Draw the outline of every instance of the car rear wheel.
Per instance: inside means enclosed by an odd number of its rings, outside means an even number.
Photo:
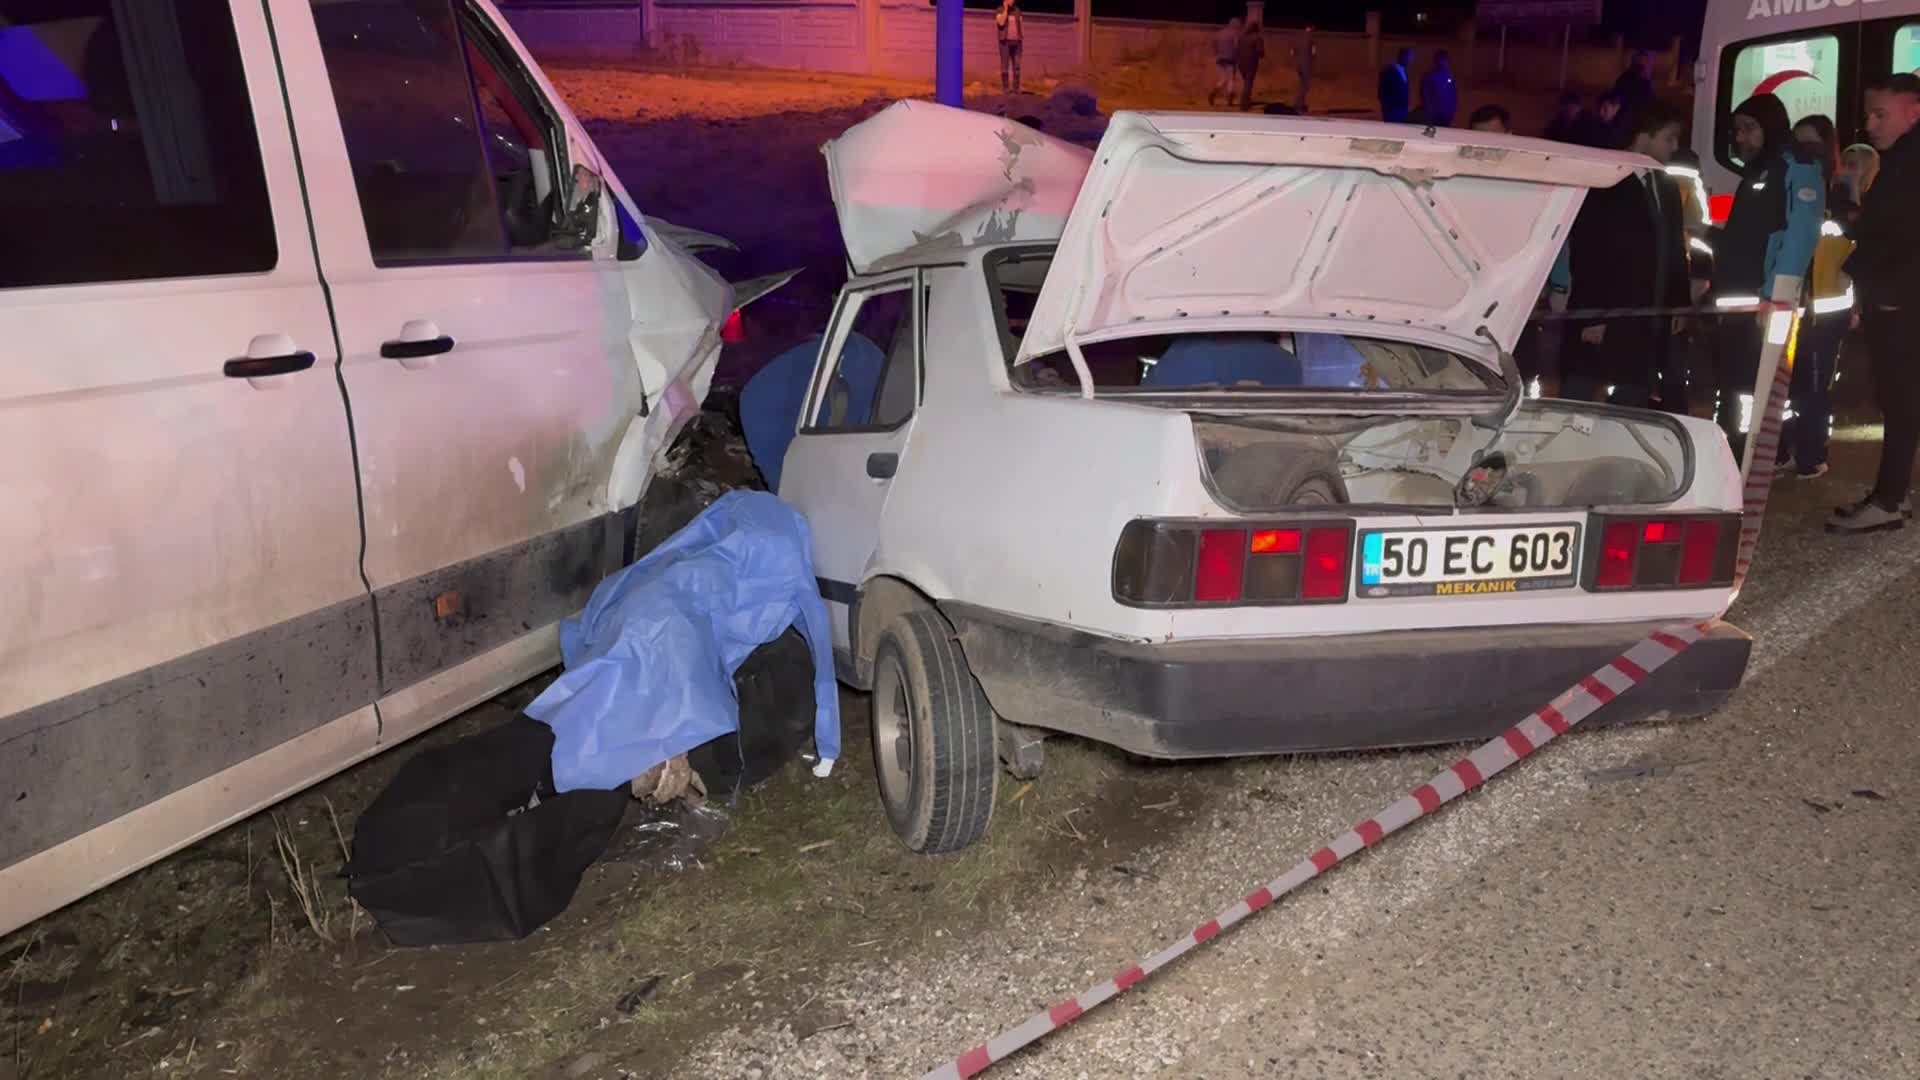
[[[933,612],[918,609],[898,616],[882,632],[876,648],[872,708],[872,742],[881,798],[892,828],[910,850],[929,854],[959,850],[985,834],[992,813],[998,774],[993,712],[947,625]]]

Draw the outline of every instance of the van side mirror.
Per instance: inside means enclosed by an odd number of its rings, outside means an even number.
[[[601,202],[604,185],[597,173],[583,165],[576,165],[573,170],[572,181],[566,192],[554,231],[554,240],[561,248],[575,249],[590,246],[598,234]]]

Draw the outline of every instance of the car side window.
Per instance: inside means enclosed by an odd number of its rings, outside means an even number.
[[[553,238],[564,136],[528,74],[498,36],[457,0],[313,0],[312,8],[339,114],[374,263],[381,266],[565,253]]]
[[[848,330],[838,338],[837,352],[829,366],[807,430],[816,432],[891,429],[911,418],[916,402],[920,343],[915,321],[912,284],[904,281],[900,285],[859,294],[858,299],[842,313]]]
[[[142,0],[134,5],[100,0],[67,0],[61,3],[0,3],[0,288],[265,272],[276,266],[278,253],[268,191],[241,57],[227,0]]]

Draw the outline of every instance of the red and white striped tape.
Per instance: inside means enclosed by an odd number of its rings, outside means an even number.
[[[1169,945],[1101,983],[1036,1014],[925,1074],[922,1080],[966,1080],[1139,984],[1149,976],[1338,865],[1476,788],[1567,731],[1702,639],[1717,621],[1659,629],[1396,802],[1337,837],[1294,866]],[[1752,561],[1771,482],[1791,373],[1787,362],[1777,362],[1762,421],[1746,449],[1747,461],[1741,540],[1732,595],[1737,596]]]

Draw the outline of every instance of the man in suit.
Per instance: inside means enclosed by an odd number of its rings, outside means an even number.
[[[1568,244],[1571,291],[1568,306],[1574,310],[1688,305],[1690,299],[1682,199],[1676,183],[1660,169],[1637,172],[1610,188],[1589,192],[1570,233]],[[1677,413],[1686,411],[1685,372],[1668,367],[1671,338],[1684,324],[1679,316],[1603,318],[1573,323],[1563,364],[1562,397],[1644,407],[1658,397],[1663,408]],[[1664,165],[1679,148],[1685,120],[1670,106],[1654,100],[1635,117],[1628,149]]]

